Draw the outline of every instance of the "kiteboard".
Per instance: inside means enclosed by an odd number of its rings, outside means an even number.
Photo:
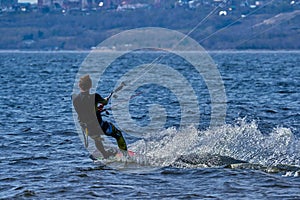
[[[102,158],[104,157],[100,154],[99,156],[99,153],[93,153],[90,157],[93,161],[96,164],[102,166],[111,167],[109,168],[118,169],[127,168],[131,166],[132,165],[136,165],[136,158],[135,158],[137,154],[134,151],[130,150],[125,151],[121,150],[117,150],[119,151],[114,155],[116,156],[111,156],[108,158]]]
[[[131,158],[129,157],[133,157],[137,154],[131,150],[126,150],[128,151],[124,151],[117,153],[115,157],[117,158],[121,158],[126,157],[124,156]]]

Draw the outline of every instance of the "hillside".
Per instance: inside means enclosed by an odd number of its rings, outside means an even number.
[[[5,13],[0,15],[0,29],[1,33],[0,42],[0,49],[20,49],[43,50],[86,50],[91,48],[112,35],[128,29],[144,27],[160,27],[167,28],[179,31],[183,33],[189,33],[194,27],[198,27],[189,35],[199,42],[204,48],[216,50],[225,49],[300,49],[300,11],[294,11],[283,13],[255,14],[247,16],[234,15],[220,16],[214,13],[204,20],[209,15],[209,11],[204,11],[200,12],[196,10],[176,9],[149,10],[143,9],[144,10],[126,11],[119,12],[113,11],[94,12],[84,13],[79,11],[71,14],[62,15],[61,13],[57,13],[47,14],[35,12],[31,13]]]

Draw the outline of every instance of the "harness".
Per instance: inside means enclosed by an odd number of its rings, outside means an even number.
[[[82,130],[84,141],[85,148],[88,148],[89,143],[88,142],[88,131],[87,124],[85,123],[80,123],[81,128]]]

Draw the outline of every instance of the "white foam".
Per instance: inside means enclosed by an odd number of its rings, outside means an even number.
[[[272,166],[280,164],[298,166],[300,166],[300,152],[299,139],[295,137],[291,129],[280,127],[274,128],[272,132],[268,134],[264,134],[260,131],[256,122],[254,121],[248,122],[244,119],[239,119],[236,124],[232,125],[227,124],[216,128],[203,131],[199,131],[195,128],[191,126],[180,130],[173,128],[154,133],[150,133],[143,139],[131,145],[133,150],[145,156],[151,165],[160,166],[167,166],[171,164],[181,155],[186,155],[194,153],[199,154],[211,154],[225,156],[229,156],[235,159],[242,160],[247,162],[261,164],[265,166]]]

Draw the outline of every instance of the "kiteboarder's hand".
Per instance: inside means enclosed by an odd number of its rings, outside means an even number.
[[[114,92],[110,93],[110,95],[109,96],[104,99],[108,101],[109,101],[109,100],[111,97],[113,93]]]

